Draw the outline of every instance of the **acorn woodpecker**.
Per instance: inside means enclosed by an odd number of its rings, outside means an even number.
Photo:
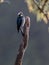
[[[23,13],[24,12],[19,12],[17,16],[17,29],[18,33],[20,30],[23,36],[24,35],[23,30],[25,22],[25,17]]]

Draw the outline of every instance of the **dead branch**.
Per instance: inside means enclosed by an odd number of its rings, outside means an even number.
[[[16,62],[15,60],[15,65],[22,65],[22,61],[24,56],[24,54],[28,45],[29,36],[30,24],[30,17],[26,16],[26,20],[24,28],[23,32],[24,30],[24,36],[22,36],[22,43],[20,45],[19,49],[19,53],[17,55]]]
[[[48,0],[45,0],[45,1],[42,8],[40,8],[38,4],[37,4],[35,0],[33,0],[33,1],[37,7],[40,12],[44,14],[48,21],[47,13],[46,15],[43,10],[45,5],[46,5],[46,4]]]
[[[45,0],[45,1],[42,7],[42,10],[44,10],[44,8],[48,0]]]

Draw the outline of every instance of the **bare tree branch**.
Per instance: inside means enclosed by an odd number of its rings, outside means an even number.
[[[42,10],[43,10],[48,0],[45,0],[44,5],[43,3]]]
[[[48,20],[47,14],[45,14],[43,10],[45,5],[48,0],[45,0],[45,3],[44,3],[42,8],[40,8],[38,4],[37,4],[35,0],[33,0],[33,1],[37,7],[39,11],[43,13],[47,19]]]
[[[30,24],[30,17],[26,16],[26,20],[24,28],[24,36],[22,36],[22,43],[20,45],[19,49],[19,53],[17,55],[16,62],[15,60],[15,65],[22,65],[22,61],[24,56],[24,54],[28,45],[29,36]]]

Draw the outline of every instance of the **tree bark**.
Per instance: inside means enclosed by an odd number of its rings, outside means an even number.
[[[16,58],[15,65],[22,65],[24,54],[27,48],[29,39],[29,35],[30,25],[30,17],[28,16],[26,16],[26,19],[23,32],[24,32],[24,36],[22,36],[22,41],[19,48],[18,53]]]

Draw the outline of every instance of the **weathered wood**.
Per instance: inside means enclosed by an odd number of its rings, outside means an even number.
[[[15,60],[15,65],[22,65],[22,61],[23,61],[24,54],[28,45],[29,36],[30,24],[30,17],[28,16],[26,16],[26,20],[24,28],[23,32],[24,30],[24,36],[22,36],[22,41],[20,45],[19,50],[18,49],[19,53],[17,55],[16,62]]]

